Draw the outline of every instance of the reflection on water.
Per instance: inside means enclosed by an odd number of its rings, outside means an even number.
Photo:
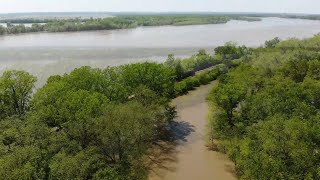
[[[95,67],[102,67],[122,64],[144,60],[164,60],[168,53],[173,53],[179,56],[187,56],[193,54],[200,48],[204,48],[212,52],[214,47],[225,44],[225,42],[232,41],[249,46],[259,46],[266,40],[270,39],[277,36],[283,39],[293,37],[302,38],[309,37],[317,33],[320,28],[320,21],[291,19],[269,18],[264,18],[263,21],[254,22],[236,21],[231,21],[226,24],[208,25],[184,26],[141,27],[136,29],[101,31],[60,33],[35,33],[4,36],[0,36],[0,71],[6,68],[25,69],[37,75],[41,75],[40,79],[45,79],[52,74],[62,74],[82,65],[91,65]]]

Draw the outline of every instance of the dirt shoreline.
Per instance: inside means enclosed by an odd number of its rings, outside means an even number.
[[[209,110],[206,101],[206,97],[216,82],[212,82],[211,84],[202,86],[186,95],[176,98],[173,102],[177,107],[178,115],[177,122],[172,126],[176,139],[171,143],[163,143],[158,146],[162,148],[158,152],[158,154],[154,154],[151,158],[156,162],[150,169],[149,180],[192,180],[196,179],[207,180],[232,180],[237,179],[234,172],[234,164],[224,154],[217,152],[208,150],[205,145],[205,127]]]

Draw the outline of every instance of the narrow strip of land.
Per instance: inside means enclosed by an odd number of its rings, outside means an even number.
[[[165,158],[160,155],[155,156],[152,158],[159,161],[155,166],[151,168],[151,172],[149,178],[151,180],[158,180],[162,179],[167,180],[191,180],[195,179],[208,180],[229,180],[236,179],[234,172],[234,165],[224,154],[217,152],[208,150],[205,145],[205,126],[207,121],[208,111],[208,106],[205,99],[216,82],[201,87],[196,90],[191,92],[187,95],[176,98],[173,103],[177,105],[178,117],[177,121],[172,127],[175,133],[176,139],[173,147],[164,148],[167,154],[166,154]],[[165,144],[161,147],[170,146]]]

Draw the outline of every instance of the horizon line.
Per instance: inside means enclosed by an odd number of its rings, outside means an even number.
[[[225,11],[27,11],[23,12],[14,12],[0,13],[0,15],[20,14],[30,14],[53,13],[112,13],[116,14],[118,13],[122,13],[145,14],[143,13],[158,14],[170,13],[177,14],[188,14],[190,13],[195,14],[199,13],[197,14],[278,14],[297,15],[320,15],[320,13],[304,13],[298,12],[294,13],[290,12],[261,12],[247,11],[249,12],[241,11],[229,11],[231,12]]]

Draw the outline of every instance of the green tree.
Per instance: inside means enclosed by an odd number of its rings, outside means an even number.
[[[101,169],[107,166],[107,164],[103,162],[103,156],[100,155],[92,149],[93,150],[81,151],[79,152],[74,155],[70,154],[71,155],[64,153],[66,152],[61,152],[55,155],[52,159],[50,163],[50,176],[49,178],[54,180],[59,179],[92,179],[95,173],[101,168]]]
[[[208,125],[209,139],[218,138],[220,147],[224,150],[235,163],[237,172],[241,179],[320,179],[319,155],[318,151],[319,147],[319,126],[320,102],[318,70],[319,55],[317,51],[319,40],[319,35],[309,39],[303,40],[292,39],[280,42],[276,39],[264,48],[252,49],[250,55],[241,60],[239,65],[220,78],[218,86],[210,94],[209,100],[213,105],[213,112]]]
[[[231,42],[226,43],[224,46],[222,46],[216,47],[214,50],[216,55],[219,55],[223,57],[223,59],[235,59],[239,58],[239,52],[237,47],[235,43]]]
[[[145,62],[146,63],[133,64],[122,66],[120,66],[121,71],[120,71],[122,80],[123,78],[124,85],[132,91],[141,85],[143,85],[155,92],[160,96],[164,97],[169,98],[173,97],[175,93],[174,94],[175,73],[173,69],[164,66],[160,64],[155,63]]]
[[[181,61],[180,59],[176,59],[173,54],[169,54],[167,59],[164,63],[165,66],[171,68],[175,69],[176,77],[177,80],[179,81],[183,79],[185,75],[185,71],[183,67],[182,66]]]
[[[277,37],[276,37],[273,39],[265,42],[265,47],[268,48],[275,48],[277,44],[279,44],[281,40]]]
[[[125,84],[126,79],[121,78],[121,69],[116,67],[109,67],[103,70],[103,72],[104,81],[103,82],[103,94],[107,96],[111,102],[126,102],[131,94],[130,93],[130,88],[126,87]]]
[[[309,65],[307,60],[299,59],[295,59],[293,60],[289,60],[291,61],[287,62],[285,67],[284,68],[284,72],[286,76],[288,76],[292,79],[297,82],[302,82],[306,76],[308,72]]]
[[[17,115],[15,116],[21,117],[29,110],[30,106],[31,95],[33,91],[33,89],[37,80],[37,78],[24,71],[5,71],[0,79],[0,97],[2,97],[0,100],[2,108],[5,107],[5,110],[0,110],[4,112],[4,114],[8,116],[12,116]]]
[[[308,64],[309,66],[308,73],[307,73],[309,77],[310,77],[316,80],[320,80],[320,61],[318,60],[311,60],[313,61],[309,61]]]
[[[153,115],[152,111],[138,103],[128,103],[128,104],[112,106],[107,107],[105,114],[101,117],[97,119],[95,128],[98,133],[98,140],[95,142],[98,143],[99,147],[106,157],[113,162],[117,162],[125,160],[129,158],[138,158],[144,153],[147,148],[149,143],[152,139],[153,135],[155,131],[155,126],[157,119]]]
[[[219,107],[221,107],[225,113],[225,114],[227,118],[228,124],[231,128],[235,126],[236,121],[235,123],[234,113],[235,109],[239,106],[240,102],[244,100],[245,99],[246,91],[243,87],[238,84],[227,84],[214,90],[215,96],[215,101]]]
[[[276,177],[276,179],[318,179],[319,175],[317,171],[319,170],[319,155],[314,151],[320,147],[314,143],[320,139],[314,141],[313,134],[314,132],[311,124],[295,119],[289,120],[274,118],[271,121],[258,123],[249,129],[247,138],[243,139],[240,146],[240,155],[236,161],[239,169],[244,179],[271,179]],[[319,131],[319,124],[315,126]]]
[[[4,28],[4,27],[0,25],[0,35],[4,35],[6,32],[6,28]]]
[[[44,179],[46,176],[45,161],[44,157],[39,148],[31,146],[27,146],[23,147],[18,147],[13,151],[8,153],[0,158],[0,176],[4,179],[21,179],[25,180],[32,179]]]

